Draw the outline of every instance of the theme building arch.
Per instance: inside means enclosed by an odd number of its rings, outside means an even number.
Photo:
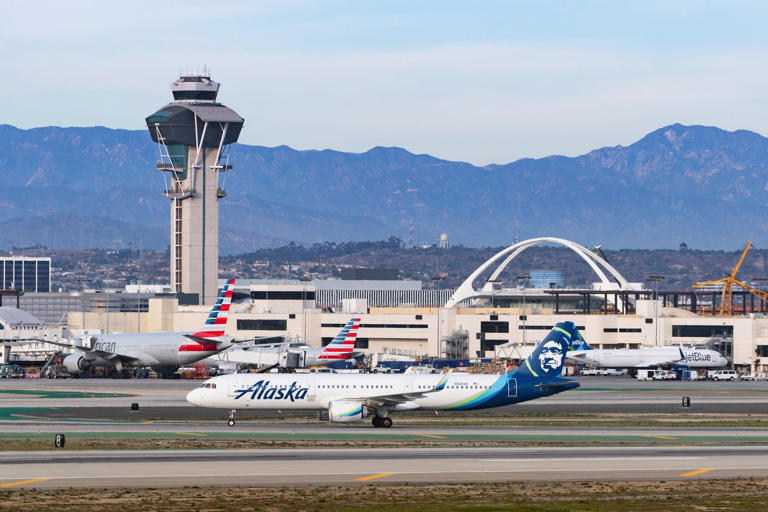
[[[618,271],[602,258],[580,244],[564,239],[553,237],[538,237],[519,242],[500,251],[490,258],[476,269],[456,290],[444,307],[449,308],[455,307],[462,301],[490,291],[490,287],[510,262],[526,249],[536,245],[550,243],[564,246],[573,251],[586,262],[604,284],[610,285],[614,282],[606,275],[606,271],[618,284],[618,290],[625,290],[629,288],[628,282]],[[476,291],[472,286],[474,281],[497,261],[506,256],[504,260],[494,271],[482,290]]]

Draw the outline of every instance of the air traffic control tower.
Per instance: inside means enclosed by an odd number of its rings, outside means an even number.
[[[229,162],[229,145],[237,141],[244,121],[236,112],[216,102],[219,84],[211,79],[208,73],[183,75],[171,84],[174,101],[146,118],[147,126],[153,141],[158,144],[160,155],[156,168],[163,172],[165,184],[164,195],[171,200],[170,249],[170,278],[172,291],[199,295],[200,304],[212,304],[217,296],[219,226],[219,210],[218,201],[227,195],[223,187],[224,175],[233,168]]]

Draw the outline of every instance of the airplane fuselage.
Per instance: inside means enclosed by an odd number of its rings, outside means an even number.
[[[324,366],[335,362],[353,359],[353,354],[358,356],[358,353],[331,355],[326,354],[322,348],[314,348],[306,346],[293,346],[288,348],[274,347],[262,347],[254,346],[246,349],[234,347],[215,355],[214,360],[226,363],[231,363],[256,367],[265,367],[277,365],[283,366],[286,362],[286,354],[298,354],[298,367]]]
[[[553,380],[544,378],[514,377],[507,374],[469,374],[461,373],[414,375],[334,374],[245,374],[222,375],[210,379],[187,395],[187,400],[198,406],[229,409],[327,410],[333,401],[361,401],[395,395],[414,396],[388,408],[391,412],[420,409],[437,410],[463,410],[489,408],[517,403],[554,394],[578,386],[576,382],[562,388],[548,388],[540,385]],[[439,391],[429,392],[437,387],[445,377],[445,386]]]
[[[715,350],[705,349],[666,347],[660,348],[634,349],[597,349],[572,351],[567,354],[567,358],[580,363],[584,363],[603,368],[638,368],[662,366],[687,366],[691,368],[715,368],[725,366],[728,360]]]
[[[126,359],[134,359],[134,364],[138,366],[162,366],[167,367],[188,365],[215,354],[229,345],[222,344],[217,347],[216,339],[206,343],[199,343],[185,337],[186,332],[157,332],[155,333],[130,333],[97,335],[91,336],[91,350],[97,353],[113,354]],[[92,357],[91,353],[83,355],[95,365],[101,362],[106,363],[110,357]]]

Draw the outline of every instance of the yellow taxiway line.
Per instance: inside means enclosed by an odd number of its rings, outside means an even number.
[[[354,480],[357,481],[366,481],[384,477],[390,476],[396,473],[379,473],[381,474],[376,474],[358,478]]]
[[[0,483],[0,487],[4,488],[33,483],[49,480],[52,478],[36,478],[38,479],[34,479],[19,481],[12,482],[1,484]]]
[[[683,477],[687,477],[694,476],[714,470],[716,468],[704,468],[682,474],[681,476]]]

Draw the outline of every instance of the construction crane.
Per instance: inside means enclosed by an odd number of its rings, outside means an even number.
[[[729,276],[716,280],[695,284],[692,288],[697,288],[718,283],[722,283],[722,287],[720,307],[720,315],[733,315],[732,292],[732,288],[735,283],[752,294],[759,297],[765,301],[768,301],[768,294],[758,289],[736,280],[735,277],[743,262],[748,251],[752,245],[752,241],[750,240],[743,251],[737,264]]]

